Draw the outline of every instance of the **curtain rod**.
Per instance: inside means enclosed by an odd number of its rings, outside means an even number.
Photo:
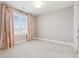
[[[27,13],[23,11],[13,7],[11,5],[4,3],[1,4],[9,6],[12,8],[14,8],[12,9],[18,11],[27,15],[28,14],[33,15],[31,13]]]
[[[33,15],[31,13],[27,13],[23,11],[12,7],[14,10],[18,11],[27,15]]]
[[[15,10],[18,11],[27,15],[28,14],[30,14],[23,11],[12,7],[14,11]]]

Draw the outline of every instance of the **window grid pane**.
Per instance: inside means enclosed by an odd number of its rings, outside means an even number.
[[[14,25],[14,34],[17,35],[21,35],[26,34],[28,29],[27,30],[28,26],[27,21],[27,17],[25,16],[13,15]]]

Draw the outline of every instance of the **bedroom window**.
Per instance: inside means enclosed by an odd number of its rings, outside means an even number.
[[[28,17],[23,15],[22,15],[15,13],[14,12],[13,17],[14,29],[14,35],[16,40],[19,41],[23,39],[24,39],[24,36],[25,38],[28,30],[28,19],[27,21]]]

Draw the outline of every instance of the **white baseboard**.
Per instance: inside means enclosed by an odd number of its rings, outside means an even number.
[[[73,44],[71,43],[60,41],[54,40],[43,38],[37,37],[33,37],[33,39],[36,39],[46,41],[56,43],[65,45],[72,46],[73,48]]]

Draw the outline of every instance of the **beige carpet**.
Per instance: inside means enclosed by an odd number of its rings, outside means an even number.
[[[16,45],[12,48],[8,49],[0,50],[0,58],[4,58],[2,57],[7,58],[61,58],[59,57],[64,58],[76,57],[73,51],[72,47],[67,46],[53,43],[48,42],[39,40],[31,40],[33,41],[29,41],[21,43]]]

